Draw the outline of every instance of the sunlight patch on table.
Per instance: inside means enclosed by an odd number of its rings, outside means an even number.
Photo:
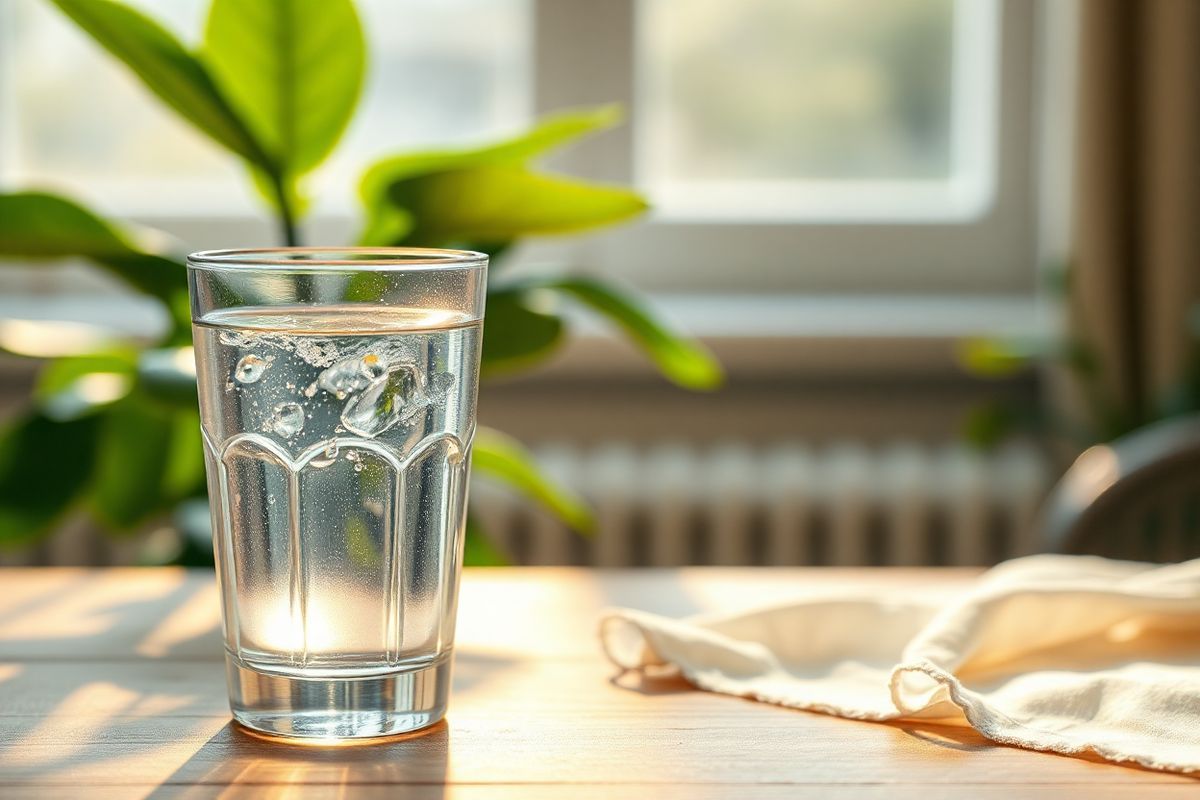
[[[114,570],[106,573],[79,572],[58,592],[0,622],[0,641],[41,641],[95,636],[112,631],[123,618],[135,619],[137,606],[142,606],[151,614],[157,601],[182,585],[187,578],[184,572],[175,570],[147,573],[144,578],[132,581],[128,570]]]
[[[217,585],[212,581],[208,581],[156,625],[136,646],[136,654],[149,658],[161,658],[167,656],[178,644],[206,635],[220,626],[220,600]]]

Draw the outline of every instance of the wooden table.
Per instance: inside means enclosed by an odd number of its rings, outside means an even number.
[[[1200,796],[1200,781],[1185,777],[992,745],[966,729],[913,724],[872,725],[694,691],[681,681],[618,676],[599,654],[595,636],[596,613],[606,605],[630,605],[674,615],[710,608],[718,602],[753,604],[834,584],[861,582],[957,588],[972,572],[931,570],[721,569],[604,572],[569,569],[468,570],[461,601],[456,674],[449,718],[426,733],[378,744],[337,747],[290,746],[255,738],[230,724],[226,703],[215,586],[210,573],[165,569],[138,570],[0,569],[0,798],[251,797],[397,797],[438,798],[588,798],[618,796],[666,798],[1067,798],[1192,798]]]

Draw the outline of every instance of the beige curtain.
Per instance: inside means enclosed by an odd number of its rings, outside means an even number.
[[[1092,348],[1101,366],[1098,384],[1121,414],[1136,422],[1152,419],[1166,396],[1176,390],[1194,351],[1186,319],[1200,292],[1200,0],[1083,0],[1080,4],[1080,89],[1075,258],[1071,284],[1074,331]]]

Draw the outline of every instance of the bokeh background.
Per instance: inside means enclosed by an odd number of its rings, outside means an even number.
[[[547,270],[606,277],[640,290],[660,316],[702,341],[723,363],[725,382],[713,391],[690,392],[666,382],[626,340],[595,319],[566,308],[576,333],[533,371],[484,384],[480,419],[524,441],[547,475],[590,501],[596,526],[587,537],[487,477],[473,484],[474,509],[494,547],[511,563],[625,565],[726,564],[983,564],[1052,547],[1038,518],[1044,497],[1078,453],[1166,418],[1188,416],[1200,402],[1195,301],[1200,284],[1200,4],[1174,0],[358,0],[371,60],[359,112],[333,156],[311,177],[307,240],[345,243],[355,233],[357,175],[374,160],[399,150],[467,147],[517,133],[550,111],[617,103],[625,122],[553,155],[546,166],[558,172],[634,187],[652,207],[634,222],[588,234],[529,239],[504,255],[514,276]],[[113,218],[162,230],[196,249],[272,244],[276,230],[237,163],[170,113],[48,1],[0,0],[0,191],[37,188],[66,193]],[[0,416],[24,414],[45,362],[28,340],[56,334],[29,321],[83,323],[85,334],[152,340],[169,324],[162,307],[82,262],[28,263],[17,258],[0,267]],[[160,563],[201,559],[204,548],[183,512],[158,513],[115,533],[86,513],[86,499],[63,508],[52,532],[31,539],[18,526],[0,531],[0,563]],[[188,43],[202,30],[205,0],[130,0]]]

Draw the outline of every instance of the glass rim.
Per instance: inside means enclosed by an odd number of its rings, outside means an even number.
[[[482,269],[488,262],[488,255],[480,252],[439,248],[397,247],[340,247],[306,246],[221,249],[195,252],[187,256],[187,267],[214,270],[254,270],[324,272],[370,271],[395,272],[414,270]]]

